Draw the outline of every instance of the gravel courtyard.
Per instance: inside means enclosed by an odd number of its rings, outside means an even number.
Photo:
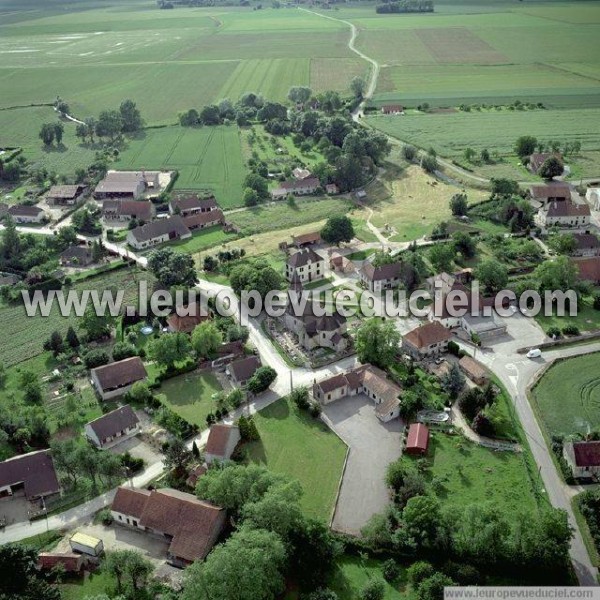
[[[389,496],[384,479],[387,465],[401,455],[401,433],[404,426],[400,418],[383,424],[375,415],[375,405],[363,394],[345,398],[324,406],[323,413],[328,423],[346,443],[350,449],[346,468],[343,479],[338,503],[333,521],[333,529],[356,535],[374,514],[382,512],[389,502]]]

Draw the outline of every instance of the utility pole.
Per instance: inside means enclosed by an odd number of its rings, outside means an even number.
[[[290,376],[290,393],[293,392],[293,371],[291,368],[289,372]]]

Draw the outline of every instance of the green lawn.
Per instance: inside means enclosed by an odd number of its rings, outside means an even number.
[[[354,206],[350,201],[339,198],[301,198],[296,201],[295,207],[291,207],[285,202],[261,206],[229,215],[229,220],[238,227],[243,236],[248,236],[270,231],[290,228],[326,219],[331,216],[338,216],[352,213]]]
[[[56,546],[58,542],[63,536],[60,532],[53,530],[39,534],[19,540],[19,544],[32,547],[41,552],[50,550]]]
[[[544,331],[548,331],[549,327],[558,327],[560,330],[567,326],[572,325],[578,327],[581,332],[590,331],[594,331],[600,329],[600,311],[593,308],[593,298],[588,296],[580,299],[577,306],[577,314],[573,316],[566,315],[562,316],[551,315],[547,316],[541,312],[534,318]]]
[[[206,416],[210,413],[215,411],[216,407],[214,396],[220,392],[222,388],[215,376],[210,373],[187,373],[164,381],[158,391],[160,400],[189,423],[196,424],[202,429],[206,428]]]
[[[374,577],[381,578],[381,571],[382,561],[371,558],[364,559],[349,555],[344,555],[337,560],[333,575],[329,583],[329,587],[338,594],[339,600],[355,600],[368,580]],[[384,600],[405,600],[415,597],[407,588],[406,571],[401,567],[401,574],[397,581],[386,583]]]
[[[596,353],[562,360],[556,363],[545,373],[531,392],[531,397],[536,406],[538,415],[549,433],[566,435],[583,434],[600,427],[600,354]]]
[[[116,589],[116,579],[111,575],[105,572],[101,570],[91,573],[86,573],[85,577],[80,579],[71,579],[59,586],[63,600],[81,600],[82,598],[102,596],[106,594],[112,595]]]
[[[169,244],[175,251],[191,254],[204,251],[210,248],[216,248],[222,244],[235,240],[237,236],[234,234],[225,233],[221,226],[206,229],[193,234],[192,238],[175,242]]]
[[[319,420],[313,418],[305,413],[301,413],[285,399],[281,399],[256,414],[255,420],[261,439],[245,446],[251,461],[264,464],[268,469],[285,474],[300,481],[304,492],[301,505],[306,514],[329,522],[335,500],[345,458],[346,448],[342,441]]]
[[[523,510],[538,510],[522,453],[496,452],[477,445],[458,435],[452,436],[438,432],[431,435],[427,462],[429,466],[427,473],[431,480],[440,480],[443,486],[437,492],[438,497],[447,505],[462,506],[490,501],[495,503],[501,510],[508,514]]]

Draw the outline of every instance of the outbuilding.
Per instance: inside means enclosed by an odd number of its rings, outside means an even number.
[[[414,423],[410,425],[406,442],[406,453],[412,455],[424,455],[428,452],[429,436],[429,431],[426,425],[419,423]]]

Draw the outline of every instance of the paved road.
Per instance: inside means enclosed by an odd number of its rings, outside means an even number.
[[[566,511],[574,531],[570,554],[580,585],[589,586],[597,585],[597,569],[593,566],[574,517],[570,501],[573,495],[571,488],[563,482],[553,463],[551,455],[527,396],[528,388],[540,372],[557,358],[575,356],[600,350],[600,343],[572,347],[547,351],[537,360],[531,360],[516,352],[517,348],[536,345],[544,339],[544,335],[531,319],[518,315],[505,320],[508,326],[509,338],[494,344],[493,351],[476,351],[476,358],[487,366],[497,375],[511,395],[517,414],[522,425],[551,504]],[[471,353],[473,349],[467,348]]]

